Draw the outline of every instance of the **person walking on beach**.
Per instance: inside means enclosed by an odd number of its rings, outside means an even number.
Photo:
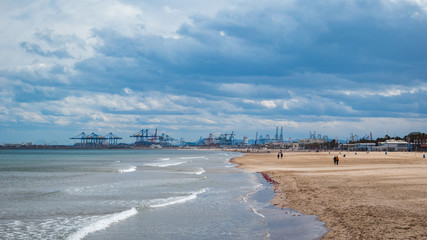
[[[337,162],[336,158],[337,160],[337,156],[334,156],[333,158],[334,164],[335,166]]]
[[[336,164],[338,167],[339,161],[339,156],[336,156]]]
[[[281,150],[280,153],[281,158],[283,158],[283,152]]]
[[[277,155],[278,160],[280,157],[280,151]]]

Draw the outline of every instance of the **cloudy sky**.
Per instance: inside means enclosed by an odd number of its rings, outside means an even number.
[[[305,138],[312,131],[342,139],[348,138],[352,132],[361,136],[372,133],[374,137],[381,137],[385,134],[403,136],[411,131],[427,131],[427,0],[265,0],[218,0],[214,1],[180,0],[139,1],[135,0],[61,0],[15,1],[3,0],[0,4],[0,143],[21,142],[70,144],[69,138],[82,132],[104,134],[112,132],[131,142],[128,136],[143,128],[156,128],[174,137],[195,140],[210,133],[226,133],[234,130],[238,139],[247,136],[254,139],[257,131],[274,136],[276,126],[283,126],[285,138]]]

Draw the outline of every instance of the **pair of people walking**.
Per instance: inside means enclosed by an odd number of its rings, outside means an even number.
[[[334,156],[333,160],[334,158],[334,165],[338,165],[339,163],[339,156]]]
[[[283,158],[283,153],[281,149],[277,156],[278,160],[280,158]]]

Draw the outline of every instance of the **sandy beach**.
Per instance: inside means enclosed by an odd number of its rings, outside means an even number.
[[[321,221],[325,221],[329,231],[322,239],[427,239],[427,159],[423,159],[423,153],[388,152],[387,155],[383,152],[341,152],[285,152],[285,156],[281,159],[277,159],[277,153],[248,153],[243,156],[232,160],[242,168],[255,172],[264,172],[277,182],[275,186],[276,196],[270,202],[279,207],[295,209],[305,214],[317,215]],[[340,159],[338,166],[334,165],[333,160],[334,155],[339,155]]]

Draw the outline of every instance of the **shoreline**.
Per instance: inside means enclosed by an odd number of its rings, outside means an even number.
[[[304,214],[318,216],[319,220],[325,222],[329,232],[321,239],[376,239],[387,238],[396,239],[427,238],[427,174],[427,160],[422,158],[422,153],[406,152],[391,152],[386,155],[382,152],[358,152],[358,154],[345,152],[346,157],[336,152],[319,152],[284,152],[284,159],[277,159],[277,153],[248,153],[241,157],[231,159],[238,167],[254,172],[261,172],[268,175],[275,182],[274,189],[276,193],[271,203],[280,208],[288,208],[295,209]],[[340,156],[339,166],[334,166],[332,158],[336,155]]]
[[[326,234],[328,230],[325,226],[324,222],[318,220],[317,216],[311,215],[305,215],[294,209],[286,208],[279,208],[271,203],[271,199],[275,197],[274,183],[269,181],[269,177],[265,174],[261,173],[253,173],[263,187],[254,192],[248,194],[245,201],[249,203],[249,207],[253,213],[261,217],[263,223],[268,231],[266,234],[266,239],[277,240],[285,238],[290,240],[295,239],[319,239]]]

